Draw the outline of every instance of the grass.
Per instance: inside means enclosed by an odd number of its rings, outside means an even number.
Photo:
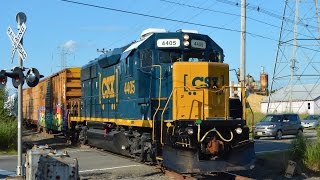
[[[0,151],[8,151],[6,152],[12,151],[16,149],[17,129],[17,124],[15,120],[1,120],[0,123]]]
[[[17,150],[13,149],[10,149],[6,151],[0,150],[0,155],[4,155],[2,154],[9,155],[17,155]]]
[[[247,110],[247,124],[250,129],[250,132],[252,132],[252,127],[264,117],[266,115],[263,113],[257,112],[253,112],[253,113],[249,110]]]
[[[309,140],[302,136],[297,137],[296,139],[292,141],[291,153],[291,157],[296,161],[303,162],[304,166],[311,170],[320,172],[320,126],[317,130],[317,140],[315,141]]]

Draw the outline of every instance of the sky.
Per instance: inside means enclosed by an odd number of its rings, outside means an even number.
[[[12,64],[10,57],[12,49],[12,44],[6,33],[9,26],[17,33],[17,25],[15,17],[18,12],[24,12],[27,16],[26,25],[27,29],[24,35],[24,47],[28,55],[23,66],[38,68],[41,74],[48,76],[60,70],[63,66],[62,59],[65,59],[66,65],[70,67],[83,65],[101,55],[96,49],[111,49],[123,46],[139,38],[142,31],[148,28],[163,28],[169,31],[175,31],[179,29],[188,29],[197,30],[202,34],[207,34],[224,49],[225,63],[230,64],[230,69],[239,68],[240,60],[240,0],[138,0],[74,0],[74,1],[107,8],[99,8],[80,5],[59,0],[30,0],[26,1],[20,0],[2,1],[0,8],[0,69],[10,69],[18,64],[17,53]],[[259,81],[260,66],[264,66],[267,73],[272,74],[276,56],[281,23],[281,18],[284,7],[284,0],[247,0],[247,25],[246,54],[246,73],[251,75]],[[169,19],[191,22],[193,24],[181,23],[109,10],[110,8]],[[235,80],[233,73],[231,78]]]

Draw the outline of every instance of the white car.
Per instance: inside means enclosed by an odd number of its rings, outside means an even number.
[[[319,127],[320,121],[320,115],[310,115],[308,116],[301,121],[301,125],[305,128],[317,128],[318,125]]]

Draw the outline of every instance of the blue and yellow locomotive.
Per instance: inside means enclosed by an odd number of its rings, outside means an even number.
[[[80,100],[73,100],[69,115],[69,124],[74,140],[121,154],[134,157],[141,161],[156,161],[161,159],[165,167],[181,173],[196,173],[243,170],[249,169],[255,161],[254,144],[249,138],[249,130],[243,117],[242,103],[239,99],[229,98],[229,66],[223,62],[224,58],[223,50],[210,37],[191,31],[182,30],[175,32],[167,32],[162,29],[147,29],[142,34],[140,39],[125,46],[109,51],[82,67],[81,72],[81,84],[82,94]]]

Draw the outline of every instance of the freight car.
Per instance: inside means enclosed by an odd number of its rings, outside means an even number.
[[[133,157],[143,162],[149,161],[153,162],[162,161],[163,166],[181,173],[202,173],[228,171],[245,170],[252,168],[255,160],[254,143],[249,138],[249,129],[244,118],[242,106],[244,99],[229,97],[229,66],[223,62],[224,56],[223,49],[208,36],[189,30],[180,30],[176,32],[168,32],[163,29],[148,29],[142,32],[140,39],[120,48],[116,48],[105,53],[82,67],[80,79],[81,93],[81,98],[71,98],[65,101],[68,134],[74,143],[88,144],[120,154]],[[59,99],[62,93],[55,92],[52,96]]]
[[[39,131],[60,131],[67,132],[68,125],[67,116],[67,109],[69,109],[67,102],[71,99],[76,98],[80,98],[81,94],[80,72],[80,68],[67,68],[52,75],[40,81],[36,87],[23,89],[23,119],[27,126],[37,126]]]

